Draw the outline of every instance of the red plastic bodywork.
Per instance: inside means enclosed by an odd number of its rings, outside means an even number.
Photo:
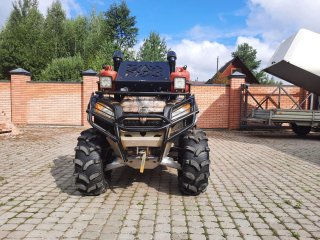
[[[105,68],[100,71],[99,75],[100,77],[103,76],[111,77],[112,79],[112,88],[111,90],[115,91],[115,80],[117,76],[117,72],[113,70],[112,66],[108,65]],[[100,82],[99,84],[99,90],[100,88]]]
[[[189,88],[190,82],[190,73],[191,72],[187,71],[185,67],[176,67],[176,71],[171,73],[170,75],[171,87],[171,92],[189,92],[190,90],[190,86]],[[174,78],[178,78],[176,77],[181,78],[185,78],[186,80],[186,86],[185,90],[175,90],[174,87]]]
[[[190,72],[185,69],[187,68],[183,67],[176,67],[175,72],[172,72],[170,75],[171,87],[171,92],[190,92]],[[99,76],[107,76],[112,78],[112,88],[111,90],[115,91],[115,80],[117,76],[117,72],[113,70],[112,66],[109,65],[100,71]],[[185,90],[175,90],[174,87],[174,78],[178,78],[177,77],[186,79],[186,86]],[[100,91],[100,83],[98,83],[98,87]]]

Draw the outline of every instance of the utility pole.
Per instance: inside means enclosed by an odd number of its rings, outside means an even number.
[[[217,56],[217,61],[216,70],[216,74],[218,72],[219,68],[219,56]]]

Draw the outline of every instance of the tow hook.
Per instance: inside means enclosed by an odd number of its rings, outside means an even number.
[[[143,173],[144,171],[145,164],[146,158],[146,151],[145,150],[141,150],[139,153],[141,156],[141,162],[140,169],[140,173]]]

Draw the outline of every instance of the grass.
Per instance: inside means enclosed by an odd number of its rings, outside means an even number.
[[[0,176],[0,181],[4,181],[6,179],[4,177]]]
[[[244,210],[241,206],[240,211],[241,213],[245,213],[248,212],[245,208]]]
[[[285,203],[291,206],[292,205],[292,201],[288,199],[284,200],[284,202]]]
[[[303,188],[304,191],[308,193],[312,191],[309,189]]]
[[[302,201],[298,200],[294,206],[295,209],[300,209],[302,205]]]
[[[273,228],[270,227],[271,232],[272,230],[273,236],[278,236],[278,235],[277,231]]]
[[[209,238],[209,234],[206,226],[202,226],[203,230],[204,230],[204,234],[203,234],[206,238],[207,240]]]
[[[298,232],[292,232],[292,236],[297,239],[300,239],[300,236]]]
[[[246,213],[247,211],[247,210],[243,208],[236,202],[236,207],[239,208],[240,212],[242,213]]]

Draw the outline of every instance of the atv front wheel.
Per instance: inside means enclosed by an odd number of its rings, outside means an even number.
[[[78,143],[75,149],[75,158],[74,162],[75,166],[75,172],[76,180],[75,178],[76,187],[78,191],[85,195],[99,195],[105,192],[108,186],[108,183],[111,173],[110,171],[104,173],[104,162],[106,162],[106,157],[108,157],[108,144],[105,137],[98,132],[94,129],[89,129],[84,131],[83,131],[78,139]]]
[[[208,139],[205,133],[201,130],[189,130],[183,137],[181,141],[181,147],[183,148],[183,152],[180,157],[179,161],[182,165],[182,169],[178,171],[178,183],[179,189],[183,194],[188,195],[198,195],[203,192],[205,192],[208,185],[208,179],[210,174],[209,169],[210,162],[209,158],[209,154]]]

